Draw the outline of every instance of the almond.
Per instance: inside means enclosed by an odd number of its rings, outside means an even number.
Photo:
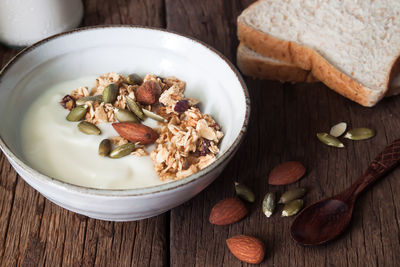
[[[143,125],[139,123],[127,122],[122,122],[118,123],[113,123],[112,125],[119,135],[133,143],[139,142],[142,145],[154,143],[158,136],[157,132],[156,132],[151,128],[147,126]]]
[[[240,199],[236,198],[228,198],[218,202],[212,209],[209,218],[209,222],[216,225],[226,225],[231,224],[238,221],[247,215],[247,210],[244,204]]]
[[[158,82],[151,80],[144,82],[137,90],[136,93],[136,100],[140,103],[144,105],[151,105],[157,102],[159,97],[161,93],[161,88]]]
[[[247,263],[256,264],[260,263],[263,261],[265,254],[265,247],[262,241],[257,238],[250,236],[243,235],[239,235],[230,238],[226,240],[226,244],[233,255],[240,260]]]
[[[305,167],[299,162],[293,161],[288,161],[277,166],[270,172],[269,177],[269,184],[274,185],[284,185],[293,183],[297,181],[301,178],[302,178],[306,171]]]

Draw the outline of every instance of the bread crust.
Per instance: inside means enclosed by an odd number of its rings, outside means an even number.
[[[239,44],[237,51],[237,65],[243,74],[251,77],[256,78],[270,80],[277,80],[281,82],[305,82],[309,83],[318,82],[318,80],[312,75],[310,71],[305,70],[295,66],[291,64],[281,63],[276,63],[272,61],[267,61],[257,57],[251,56],[243,52],[243,44]]]
[[[274,58],[310,71],[312,75],[332,89],[342,95],[364,106],[370,107],[375,105],[383,97],[386,92],[391,79],[395,75],[388,75],[387,86],[385,92],[380,92],[371,89],[361,84],[337,69],[315,51],[307,47],[303,46],[291,41],[285,41],[274,37],[270,35],[257,30],[241,22],[239,15],[238,22],[238,37],[240,41],[251,49],[259,53],[268,57]],[[256,2],[252,4],[258,4]]]

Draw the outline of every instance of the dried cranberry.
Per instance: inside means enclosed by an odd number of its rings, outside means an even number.
[[[69,95],[65,95],[67,96],[64,96],[62,100],[61,99],[60,103],[65,109],[72,110],[76,105],[75,100]]]
[[[216,130],[220,130],[221,128],[219,124],[217,123],[215,123],[210,126]]]
[[[205,139],[202,139],[202,141],[200,145],[199,152],[200,152],[200,156],[205,156],[210,152],[208,148],[211,145],[209,140]]]
[[[178,113],[182,113],[186,111],[189,107],[189,103],[188,100],[181,100],[177,102],[174,108],[174,111]]]

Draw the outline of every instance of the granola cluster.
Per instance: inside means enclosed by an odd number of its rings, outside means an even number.
[[[157,103],[150,105],[139,104],[140,100],[136,94],[142,89],[139,84],[129,84],[122,74],[108,73],[97,78],[93,88],[81,87],[74,90],[60,102],[65,108],[74,107],[75,103],[70,103],[85,97],[84,103],[87,107],[87,111],[84,117],[85,121],[94,124],[109,122],[117,122],[119,117],[115,110],[130,110],[125,96],[137,101],[141,109],[145,109],[165,119],[163,122],[159,122],[159,128],[155,129],[158,133],[158,137],[155,142],[155,147],[150,156],[154,163],[154,167],[161,180],[172,179],[181,179],[197,172],[214,162],[219,151],[218,145],[224,134],[219,125],[210,115],[202,113],[198,107],[199,101],[192,98],[185,97],[184,92],[186,83],[174,77],[163,78],[150,74],[144,76],[142,84],[149,81],[158,83],[161,94],[157,96]],[[94,100],[90,97],[102,95],[106,87],[113,83],[119,90],[115,101],[111,103]],[[131,142],[121,136],[109,137],[110,143],[114,146],[122,146]],[[136,156],[142,156],[149,155],[142,145],[130,154]]]
[[[113,104],[109,103],[107,104],[94,101],[88,101],[84,103],[89,106],[89,111],[86,115],[85,120],[94,124],[106,122],[116,122],[115,112],[115,108],[126,109],[127,105],[124,97],[128,96],[134,100],[135,100],[135,91],[140,85],[129,85],[124,82],[124,78],[122,75],[115,73],[108,73],[97,78],[94,86],[89,91],[89,87],[80,87],[72,91],[70,95],[75,101],[84,97],[91,96],[102,95],[105,87],[112,83],[116,85],[119,89],[117,100]]]
[[[155,164],[154,168],[162,180],[171,179],[181,179],[193,174],[206,167],[216,160],[215,156],[219,151],[218,144],[224,135],[220,127],[210,115],[201,113],[198,107],[195,106],[200,102],[194,99],[185,98],[183,93],[186,84],[178,80],[170,80],[170,87],[162,93],[159,100],[163,107],[159,109],[159,114],[164,117],[168,118],[168,122],[163,123],[160,132],[160,136],[156,141],[156,148],[152,151],[150,155]]]

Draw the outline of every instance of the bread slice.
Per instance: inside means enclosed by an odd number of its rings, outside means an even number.
[[[309,83],[318,81],[309,71],[302,69],[292,64],[283,62],[269,57],[264,56],[254,51],[247,47],[243,44],[239,44],[237,51],[237,65],[243,74],[251,77],[256,78],[270,80],[277,80],[281,82],[290,82],[294,83],[299,82],[309,82]]]
[[[309,71],[318,79],[337,92],[365,106],[373,106],[381,99],[388,90],[391,81],[400,68],[400,19],[400,1],[382,0],[366,0],[362,1],[338,0],[315,1],[309,0],[300,1],[294,0],[262,0],[254,3],[244,11],[238,18],[238,36],[240,41],[253,50],[265,56],[288,63]]]
[[[276,59],[264,56],[252,50],[240,42],[237,51],[237,65],[238,67],[244,75],[254,78],[270,80],[277,80],[281,82],[289,82],[293,83],[302,82],[310,83],[319,82],[319,80],[314,77],[311,72],[302,69],[292,64],[286,63]],[[391,82],[389,89],[384,97],[387,97],[400,94],[400,73],[397,73]]]

